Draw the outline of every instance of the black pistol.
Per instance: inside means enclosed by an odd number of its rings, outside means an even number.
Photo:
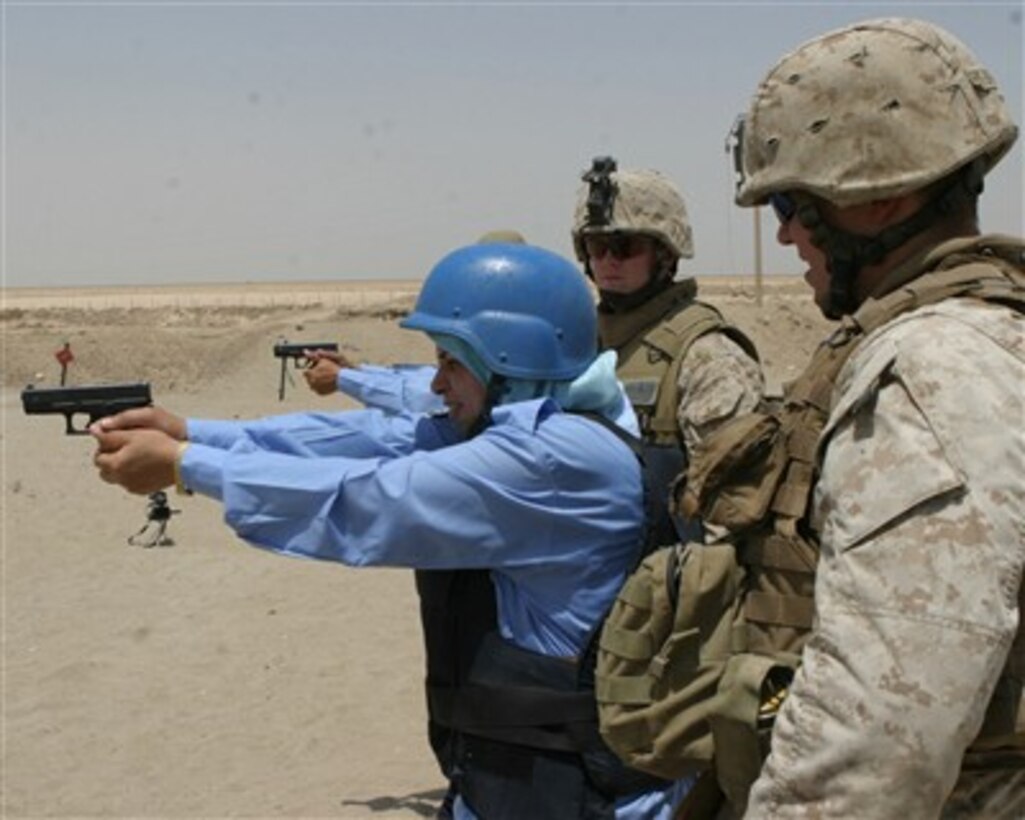
[[[42,414],[60,414],[65,416],[67,436],[88,434],[88,426],[99,419],[127,409],[152,405],[150,385],[146,383],[125,383],[108,385],[66,386],[51,388],[37,388],[30,386],[21,392],[21,396],[24,412],[29,415]],[[88,423],[81,427],[75,427],[74,418],[79,415],[88,416]]]
[[[294,367],[298,369],[305,368],[311,363],[304,351],[309,350],[322,350],[334,352],[338,352],[338,344],[331,342],[314,342],[292,343],[284,341],[274,344],[273,355],[281,360],[281,370],[279,386],[279,400],[283,400],[285,392],[285,383],[287,372],[287,364],[290,358],[294,363]]]

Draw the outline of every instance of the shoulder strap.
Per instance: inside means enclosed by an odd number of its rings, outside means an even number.
[[[685,308],[652,329],[643,337],[645,343],[661,352],[668,358],[676,359],[682,358],[697,339],[709,332],[720,330],[732,339],[757,361],[758,357],[756,348],[746,335],[733,325],[729,324],[719,310],[706,302],[695,300],[687,304]]]
[[[669,507],[669,490],[672,480],[686,469],[686,457],[682,449],[647,445],[639,438],[629,433],[602,415],[587,411],[570,411],[602,426],[611,432],[631,449],[640,464],[642,476],[645,519],[644,534],[630,571],[634,570],[648,554],[664,544],[675,542],[678,538]]]
[[[1025,312],[1025,273],[999,258],[965,254],[948,256],[937,269],[924,274],[885,296],[866,301],[853,316],[862,333],[867,333],[905,312],[951,298],[970,298],[1004,304],[1019,312]]]
[[[786,474],[773,499],[772,507],[784,529],[793,529],[806,512],[815,478],[815,461],[820,436],[830,413],[833,388],[840,371],[853,352],[869,333],[906,312],[951,298],[970,298],[1007,305],[1020,312],[1025,312],[1025,273],[1002,260],[978,255],[945,258],[938,268],[920,276],[884,296],[867,300],[854,315],[843,319],[840,327],[816,352],[805,371],[788,389],[781,414],[788,459]]]
[[[660,443],[674,442],[680,447],[677,416],[678,402],[678,384],[683,361],[691,347],[700,337],[712,332],[721,332],[735,342],[755,361],[759,361],[757,350],[749,338],[735,326],[728,324],[718,309],[704,302],[694,300],[682,310],[647,333],[643,340],[644,344],[656,350],[671,363],[660,383],[657,405],[648,425]]]
[[[964,256],[957,259],[947,258],[952,266],[942,266],[910,281],[901,287],[883,296],[866,300],[852,316],[844,318],[839,329],[821,345],[805,372],[793,384],[785,399],[787,404],[810,404],[827,414],[830,408],[830,397],[835,380],[844,364],[866,335],[904,313],[952,298],[969,298],[1006,305],[1019,312],[1025,312],[1025,273],[999,260],[976,256],[969,257],[969,264]]]

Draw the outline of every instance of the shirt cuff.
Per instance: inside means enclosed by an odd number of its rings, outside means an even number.
[[[193,492],[183,481],[181,473],[181,462],[185,451],[190,445],[188,441],[183,441],[178,443],[178,448],[174,463],[174,481],[177,493],[181,495],[192,495]]]
[[[222,500],[223,484],[223,465],[228,454],[226,450],[215,447],[206,446],[195,442],[191,442],[180,454],[178,465],[178,476],[183,485],[193,491],[218,500]]]
[[[336,379],[337,389],[344,394],[357,400],[362,400],[362,393],[368,377],[357,368],[341,368],[336,375]]]

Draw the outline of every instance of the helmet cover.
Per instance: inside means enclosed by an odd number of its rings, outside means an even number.
[[[986,172],[1010,149],[1018,133],[992,76],[960,40],[933,24],[914,19],[884,18],[851,25],[817,37],[782,58],[760,83],[737,137],[738,205],[762,204],[772,192],[803,190],[841,207],[899,196],[925,187],[981,156]]]
[[[636,170],[611,170],[608,176],[611,205],[602,216],[596,217],[593,206],[588,207],[594,184],[586,182],[579,190],[574,215],[572,234],[574,249],[579,260],[586,263],[587,257],[582,238],[585,234],[622,232],[637,233],[653,237],[664,244],[676,259],[693,257],[692,231],[683,199],[678,189],[665,175],[653,170],[640,169]]]

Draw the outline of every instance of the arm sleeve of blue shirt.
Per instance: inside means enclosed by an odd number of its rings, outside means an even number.
[[[491,568],[503,635],[532,650],[568,656],[578,652],[600,614],[609,606],[635,556],[643,528],[643,507],[638,460],[611,432],[581,417],[559,413],[551,401],[542,400],[495,408],[493,426],[469,441],[453,444],[443,420],[424,416],[417,423],[412,454],[358,458],[340,456],[309,458],[299,454],[260,448],[251,437],[241,438],[229,451],[195,443],[182,454],[181,473],[186,486],[223,501],[226,521],[246,542],[285,554],[360,565],[398,566],[427,569]]]
[[[436,373],[436,367],[424,365],[397,365],[393,367],[383,367],[371,365],[363,365],[358,368],[344,368],[338,372],[337,383],[339,391],[355,399],[370,408],[376,408],[391,413],[431,413],[443,411],[444,407],[442,399],[431,391],[431,383]]]
[[[181,466],[183,477],[191,490],[222,500],[223,467],[232,448],[239,447],[250,453],[279,454],[300,458],[323,457],[344,457],[350,459],[393,458],[418,450],[430,451],[459,442],[460,433],[447,417],[427,417],[393,416],[374,410],[328,414],[293,414],[269,417],[253,421],[187,420],[189,447]]]
[[[580,558],[573,551],[588,547],[587,531],[602,530],[602,538],[609,537],[608,527],[617,521],[627,539],[637,523],[635,509],[615,509],[617,496],[632,500],[637,494],[636,467],[628,450],[612,451],[614,464],[604,464],[600,458],[582,458],[578,453],[594,449],[592,425],[559,425],[559,439],[541,444],[531,433],[514,425],[498,425],[472,440],[434,451],[418,450],[404,454],[394,448],[354,447],[345,442],[351,430],[295,425],[267,429],[254,422],[229,450],[196,442],[184,452],[181,468],[186,485],[224,501],[226,521],[247,541],[284,553],[352,563],[429,568],[514,567]],[[446,443],[428,418],[422,420],[435,447]],[[370,442],[379,430],[364,426],[359,432]],[[421,430],[408,443],[416,448],[426,436]],[[553,443],[566,452],[552,453]],[[376,421],[391,419],[376,413]]]
[[[388,414],[378,410],[358,410],[338,413],[304,413],[288,414],[247,421],[187,419],[187,438],[191,443],[217,449],[229,450],[244,440],[260,450],[306,456],[345,456],[351,458],[392,457],[409,453],[416,449],[430,449],[451,442],[451,435],[444,431],[438,433],[438,442],[432,446],[425,437],[431,427],[442,428],[449,424],[445,418],[429,419],[408,414]]]

